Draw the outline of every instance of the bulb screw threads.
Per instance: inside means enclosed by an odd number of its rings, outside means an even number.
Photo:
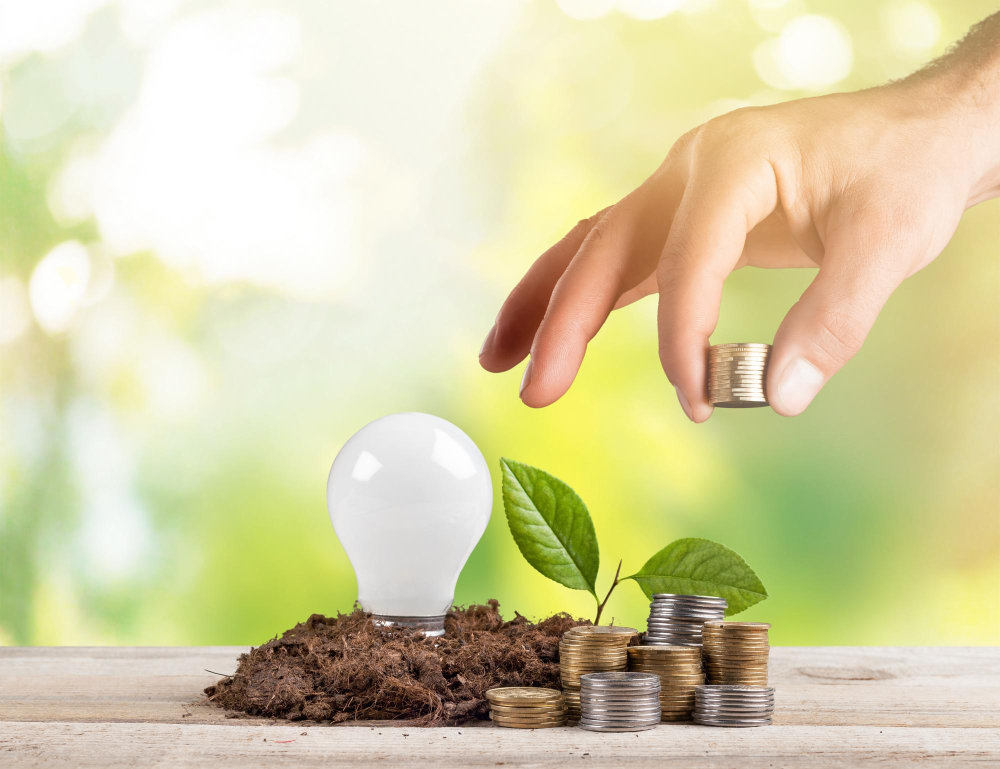
[[[446,615],[420,616],[408,616],[373,614],[373,620],[376,625],[412,628],[421,630],[425,636],[440,636],[444,634],[444,622]]]

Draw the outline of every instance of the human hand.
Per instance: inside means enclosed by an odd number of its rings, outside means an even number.
[[[723,280],[740,267],[819,267],[819,273],[777,330],[766,383],[770,403],[777,413],[790,416],[803,412],[824,384],[858,351],[890,294],[907,278],[931,262],[950,240],[965,209],[1000,193],[1000,59],[995,42],[1000,34],[1000,13],[978,26],[992,52],[974,44],[975,31],[954,55],[906,80],[874,89],[738,110],[706,123],[680,138],[656,172],[621,201],[585,220],[539,258],[507,298],[479,354],[484,369],[497,372],[510,369],[531,353],[521,384],[521,399],[531,407],[547,406],[564,394],[576,376],[587,346],[613,310],[658,291],[659,352],[662,365],[688,418],[701,423],[713,413],[706,394],[706,351],[718,318]]]

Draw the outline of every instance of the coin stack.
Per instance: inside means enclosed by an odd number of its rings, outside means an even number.
[[[647,623],[647,631],[643,639],[643,645],[668,645],[699,646],[702,641],[702,624],[707,621],[723,619],[727,605],[725,599],[713,596],[663,594],[654,594]]]
[[[496,726],[518,728],[548,728],[566,725],[566,705],[562,694],[555,689],[528,687],[502,687],[488,690],[486,696],[490,703],[490,717]]]
[[[606,672],[586,674],[581,677],[581,703],[582,713],[579,723],[580,727],[591,731],[610,732],[622,732],[646,730],[655,727],[661,721],[661,709],[659,700],[660,688],[660,677],[652,673],[631,672]]]
[[[654,673],[660,678],[660,700],[662,721],[690,720],[695,703],[695,688],[705,683],[705,676],[702,668],[701,651],[697,647],[687,646],[637,646],[628,648],[628,671]]]
[[[771,724],[774,707],[774,689],[766,687],[723,685],[707,685],[697,687],[695,708],[693,718],[694,722],[702,725],[722,727],[751,727]]]
[[[711,684],[725,684],[751,686],[766,686],[768,677],[769,640],[768,635],[770,623],[738,622],[722,622],[714,621],[705,623],[703,630],[703,651],[708,678]]]
[[[638,635],[634,628],[611,626],[579,626],[568,630],[563,635],[559,645],[561,683],[568,710],[568,719],[579,720],[581,713],[581,676],[588,673],[611,671],[626,671],[628,659],[626,649],[632,639]]]
[[[735,343],[710,346],[708,354],[708,388],[709,402],[715,406],[729,408],[761,407],[768,405],[765,389],[766,370],[772,345],[755,343]]]

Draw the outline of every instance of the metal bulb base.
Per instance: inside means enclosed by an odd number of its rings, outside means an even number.
[[[444,622],[446,615],[424,616],[406,616],[373,614],[374,624],[389,627],[402,627],[418,629],[426,636],[440,636],[445,633]]]

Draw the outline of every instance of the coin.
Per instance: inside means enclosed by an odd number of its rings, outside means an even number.
[[[767,343],[721,343],[709,347],[710,351],[737,348],[749,348],[756,349],[761,348],[770,350],[771,345]]]
[[[493,719],[494,725],[505,727],[509,729],[551,729],[558,726],[566,726],[566,719],[564,718],[557,721],[553,721],[548,723],[537,723],[518,721],[513,721]]]
[[[599,722],[585,722],[581,719],[577,725],[580,728],[591,731],[600,732],[625,732],[640,731],[655,728],[658,722],[646,724],[630,726],[611,726],[603,724]]]
[[[577,626],[566,631],[563,635],[564,638],[575,638],[579,637],[596,638],[604,637],[610,640],[622,637],[629,638],[638,634],[637,629],[621,626]]]
[[[562,694],[558,690],[538,687],[497,687],[486,691],[486,697],[492,702],[516,702],[520,707],[534,704],[545,705],[552,701],[562,701]]]
[[[651,595],[653,602],[676,600],[677,601],[687,603],[707,603],[718,604],[724,607],[728,605],[725,599],[718,596],[691,594],[655,593]]]

